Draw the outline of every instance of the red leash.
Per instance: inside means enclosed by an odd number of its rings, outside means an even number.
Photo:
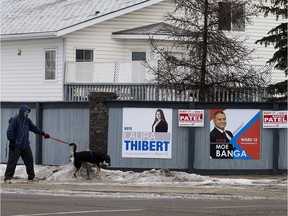
[[[51,137],[49,138],[59,142],[66,144],[70,144],[70,143],[60,140],[56,138]]]

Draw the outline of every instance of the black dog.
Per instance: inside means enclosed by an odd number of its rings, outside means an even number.
[[[71,152],[70,161],[72,161],[75,168],[74,177],[78,178],[77,177],[77,172],[79,171],[81,167],[85,168],[87,172],[88,179],[92,179],[90,177],[90,173],[89,171],[93,165],[95,165],[97,169],[97,173],[100,177],[101,171],[101,167],[102,165],[106,166],[110,166],[111,165],[111,161],[110,156],[102,153],[100,153],[93,151],[86,151],[76,152],[77,147],[75,143],[70,143],[72,144],[69,144]]]

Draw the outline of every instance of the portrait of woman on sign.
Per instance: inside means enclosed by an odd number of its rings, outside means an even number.
[[[164,113],[162,109],[157,109],[155,113],[155,117],[154,121],[152,125],[152,132],[167,132],[168,130],[168,124],[165,118],[165,117]]]

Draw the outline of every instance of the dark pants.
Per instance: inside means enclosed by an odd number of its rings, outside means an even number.
[[[28,180],[31,180],[35,178],[34,167],[33,157],[32,152],[30,147],[29,147],[25,149],[21,149],[17,147],[15,147],[14,150],[9,149],[9,157],[6,169],[5,174],[4,180],[11,179],[12,179],[13,175],[14,175],[17,163],[21,155],[22,160],[23,160],[26,167],[26,171],[28,175]]]

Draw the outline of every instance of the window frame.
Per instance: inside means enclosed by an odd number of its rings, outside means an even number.
[[[244,19],[245,13],[245,5],[240,3],[236,3],[232,1],[229,1],[225,2],[218,2],[218,30],[225,31],[235,31],[244,32],[245,30],[245,17]],[[236,16],[234,15],[237,14]]]
[[[44,80],[47,81],[54,81],[56,80],[57,66],[57,49],[44,49]],[[49,52],[54,52],[54,58],[48,59],[46,54]],[[54,61],[54,69],[55,70],[51,70],[52,67],[53,69],[53,65],[51,68],[51,63],[52,65]],[[52,78],[49,77],[52,76]],[[53,76],[54,74],[54,78]],[[50,62],[47,62],[48,61]],[[50,68],[47,68],[48,67]]]
[[[147,52],[145,51],[131,51],[131,61],[146,61],[147,59]],[[132,54],[138,54],[136,53],[140,54],[138,53],[144,53],[145,55],[145,59],[136,59],[132,58],[135,56]]]
[[[75,51],[75,62],[94,62],[94,49],[82,49],[76,48]],[[77,59],[77,55],[79,55],[76,53],[80,51],[84,52],[83,53],[84,59],[83,57],[82,61],[79,61],[79,59]],[[92,59],[91,56],[88,60],[88,57],[86,60],[85,56],[87,55],[84,53],[88,51],[90,51],[92,55]]]

